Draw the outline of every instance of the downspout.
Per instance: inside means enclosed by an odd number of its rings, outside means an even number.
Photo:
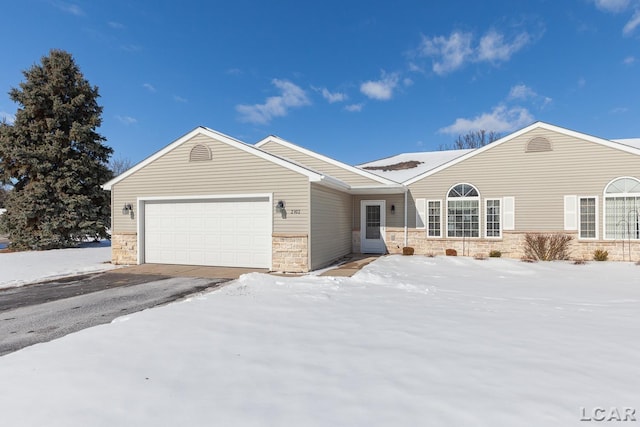
[[[405,186],[404,197],[404,247],[408,246],[408,211],[407,213],[408,205],[408,190]]]

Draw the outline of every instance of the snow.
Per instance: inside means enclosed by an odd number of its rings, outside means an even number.
[[[74,275],[105,271],[117,267],[110,263],[111,257],[110,241],[102,241],[98,243],[86,243],[77,248],[42,251],[10,252],[0,254],[0,289],[17,286]]]
[[[611,141],[613,141],[636,148],[640,149],[640,138],[629,138],[627,139],[616,139]]]
[[[389,256],[374,261],[350,279],[314,276],[288,277],[251,273],[214,292],[195,296],[186,301],[145,311],[47,343],[36,345],[0,358],[0,381],[5,391],[0,402],[3,426],[90,426],[222,425],[245,426],[582,426],[581,417],[596,408],[634,407],[640,417],[639,329],[640,267],[630,263],[524,263],[516,260],[455,257]]]
[[[416,176],[440,166],[473,150],[469,149],[461,150],[446,150],[430,152],[424,152],[404,153],[362,164],[357,166],[362,169],[387,179],[402,183]],[[418,166],[408,169],[383,171],[379,169],[364,169],[369,166],[388,166],[409,161],[415,161],[422,162]]]

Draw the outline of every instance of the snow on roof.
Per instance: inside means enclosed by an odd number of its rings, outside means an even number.
[[[626,139],[613,139],[612,141],[636,148],[640,149],[640,138],[630,138]]]
[[[467,153],[473,151],[472,149],[461,149],[459,150],[448,150],[428,152],[422,152],[404,153],[358,165],[357,167],[368,171],[387,179],[402,183],[416,176],[435,168]],[[369,169],[369,167],[390,167],[391,170],[377,169]],[[402,165],[398,165],[407,162],[408,168],[401,169]],[[416,165],[410,168],[412,162],[420,162]]]

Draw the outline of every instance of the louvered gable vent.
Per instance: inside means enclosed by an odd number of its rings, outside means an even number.
[[[526,146],[525,152],[529,153],[530,152],[543,152],[552,151],[551,142],[547,138],[543,137],[535,137],[528,142]]]
[[[206,145],[198,144],[193,147],[190,153],[189,161],[193,162],[194,161],[204,161],[211,160],[212,158],[210,149]]]

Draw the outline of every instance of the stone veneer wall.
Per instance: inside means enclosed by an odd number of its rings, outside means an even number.
[[[122,233],[112,234],[111,239],[112,263],[117,265],[120,264],[137,264],[137,232],[124,232]]]
[[[308,235],[273,234],[272,241],[272,270],[283,272],[309,272],[308,245]]]
[[[408,237],[408,246],[414,247],[416,254],[426,254],[443,255],[448,248],[455,249],[459,255],[470,256],[481,254],[487,256],[491,250],[497,250],[501,252],[503,257],[520,259],[524,256],[524,244],[525,232],[503,232],[502,239],[443,239],[426,239],[424,230],[409,230]],[[633,242],[629,245],[629,241],[586,241],[577,239],[577,233],[562,233],[571,235],[573,239],[570,243],[570,259],[577,259],[592,260],[594,250],[599,249],[608,251],[610,261],[640,261],[640,241]],[[387,232],[388,243],[392,241],[390,232]],[[389,248],[389,253],[397,253],[393,248]],[[549,232],[541,234],[553,234],[558,232]]]

